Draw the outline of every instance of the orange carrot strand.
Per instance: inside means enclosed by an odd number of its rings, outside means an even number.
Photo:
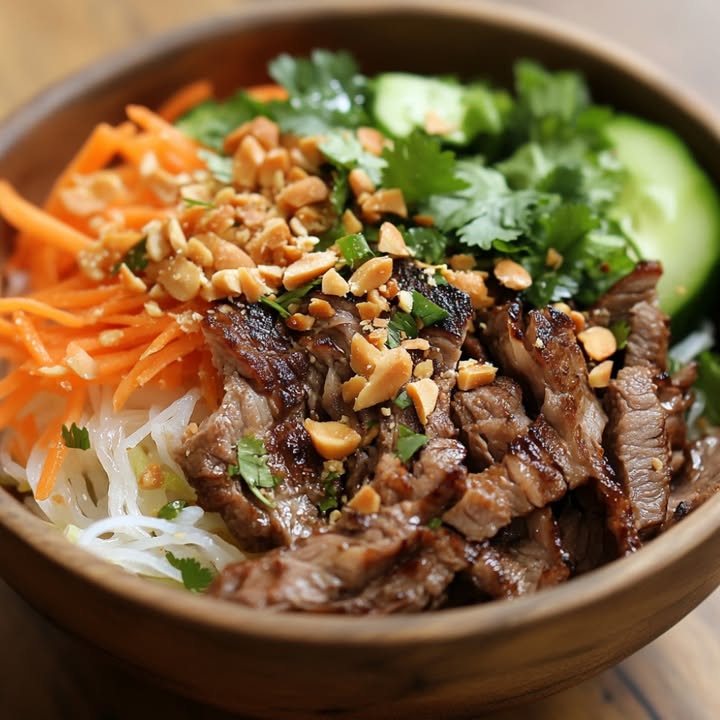
[[[178,118],[197,105],[212,97],[213,93],[213,85],[207,80],[199,80],[190,83],[181,88],[163,103],[156,113],[165,120],[169,122],[173,122]]]

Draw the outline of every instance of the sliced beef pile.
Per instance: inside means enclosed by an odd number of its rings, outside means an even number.
[[[412,371],[402,403],[399,395],[365,408],[347,388],[371,381],[360,376],[354,346],[393,324],[400,307],[389,292],[382,318],[368,313],[357,298],[325,295],[315,288],[292,308],[302,315],[319,301],[332,308],[301,330],[289,330],[271,307],[237,301],[218,304],[206,315],[204,328],[226,386],[222,403],[185,442],[181,463],[204,508],[220,512],[242,549],[264,553],[225,568],[210,589],[213,594],[248,606],[297,611],[375,614],[412,611],[523,595],[559,583],[636,550],[642,542],[675,524],[720,487],[720,435],[709,435],[688,445],[685,415],[693,400],[694,365],[668,374],[669,322],[658,306],[655,286],[662,270],[657,263],[641,263],[584,314],[588,325],[627,326],[627,343],[614,354],[612,376],[599,388],[590,383],[595,362],[585,354],[574,319],[556,308],[527,309],[519,297],[474,314],[467,294],[435,280],[413,261],[395,259],[391,281],[396,291],[418,292],[448,315],[399,340]],[[322,460],[303,424],[306,419],[339,422],[356,432],[360,444],[338,464]],[[257,496],[236,473],[238,441],[249,436],[263,441],[267,464],[279,484]],[[436,396],[426,417],[422,417],[406,391],[419,378],[428,380]],[[496,368],[479,383],[457,382],[472,362],[491,363]],[[419,450],[401,459],[397,445],[403,431],[422,439]],[[330,513],[325,503],[330,483],[337,508]]]

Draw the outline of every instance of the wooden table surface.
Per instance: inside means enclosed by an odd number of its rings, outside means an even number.
[[[76,720],[165,717],[210,719],[228,717],[154,688],[47,623],[0,580],[0,717],[12,720]],[[139,0],[0,0],[0,117],[56,79],[138,39],[242,4],[242,0],[176,0],[172,2]],[[720,590],[673,629],[617,667],[573,689],[528,707],[493,715],[494,720],[538,719],[639,720],[644,718],[670,720],[709,720],[720,717],[720,631]],[[720,112],[717,30],[720,25],[720,2],[714,0],[608,0],[593,3],[580,0],[515,0],[513,4],[534,7],[573,21],[635,49],[703,95]]]

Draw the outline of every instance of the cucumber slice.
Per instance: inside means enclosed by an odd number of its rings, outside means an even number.
[[[468,139],[463,129],[467,110],[464,100],[465,90],[460,84],[440,79],[424,77],[407,73],[394,72],[381,74],[375,79],[374,113],[380,125],[391,134],[397,137],[406,137],[416,128],[424,128],[428,119],[435,120],[439,126],[446,126],[448,131],[436,133],[452,142],[464,144]]]
[[[678,315],[692,303],[704,289],[720,257],[720,201],[712,183],[695,161],[684,143],[670,130],[627,115],[618,115],[607,126],[608,135],[629,175],[628,181],[614,212],[645,258],[661,260],[664,272],[658,287],[661,306],[671,316]]]

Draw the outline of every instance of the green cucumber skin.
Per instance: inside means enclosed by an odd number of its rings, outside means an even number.
[[[467,139],[463,127],[467,109],[464,102],[464,88],[460,85],[439,79],[398,72],[381,74],[375,78],[374,85],[375,91],[374,114],[381,127],[391,135],[397,137],[405,137],[415,129],[424,127],[428,111],[437,112],[446,124],[454,129],[443,135],[447,141],[463,144]]]
[[[607,133],[629,175],[626,190],[618,203],[617,214],[631,217],[635,230],[631,235],[646,258],[661,260],[664,272],[658,287],[661,306],[673,319],[673,325],[685,325],[685,318],[705,292],[711,291],[709,281],[720,260],[720,200],[713,184],[697,163],[682,140],[670,130],[629,115],[618,115],[608,124]]]

